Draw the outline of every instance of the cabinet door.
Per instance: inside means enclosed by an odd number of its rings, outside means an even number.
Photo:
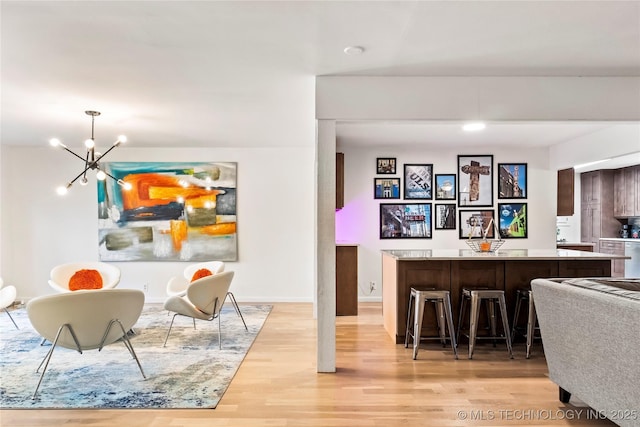
[[[557,216],[572,216],[574,213],[574,186],[575,172],[573,168],[558,170],[557,175]]]
[[[625,174],[623,169],[619,169],[615,171],[614,178],[614,216],[619,217],[625,217],[625,210],[627,202],[627,199],[625,195],[626,191],[626,185]],[[635,178],[634,183],[635,185]]]
[[[581,195],[583,203],[600,203],[600,194],[601,188],[600,175],[600,171],[594,171],[581,174]]]

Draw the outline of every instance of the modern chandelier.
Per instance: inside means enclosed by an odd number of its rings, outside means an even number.
[[[101,154],[95,151],[94,124],[95,118],[102,113],[89,110],[84,112],[91,117],[91,138],[86,140],[84,144],[87,150],[85,158],[71,150],[58,139],[54,138],[50,140],[50,144],[54,147],[60,147],[70,153],[84,162],[84,167],[82,171],[65,186],[61,186],[57,188],[57,193],[63,195],[67,193],[69,188],[79,179],[82,186],[88,184],[87,171],[92,170],[96,170],[96,178],[101,181],[105,180],[107,176],[113,179],[126,190],[131,189],[131,183],[125,183],[122,179],[118,179],[102,169],[99,162],[104,157],[113,149],[123,143],[127,140],[124,135],[120,135],[110,148],[105,153]]]

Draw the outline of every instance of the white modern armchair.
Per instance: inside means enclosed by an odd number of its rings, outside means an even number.
[[[80,270],[97,270],[102,278],[102,289],[111,289],[116,287],[120,280],[120,269],[113,265],[102,262],[73,262],[59,265],[53,268],[50,273],[49,285],[55,290],[59,292],[72,292],[69,288],[69,281],[74,274]]]
[[[224,271],[225,267],[225,263],[221,261],[210,261],[200,263],[192,264],[186,267],[183,272],[183,276],[174,276],[169,281],[166,288],[166,292],[168,296],[183,296],[185,295],[195,273],[201,269],[207,269],[214,275],[218,274]],[[248,328],[233,293],[230,290],[227,294],[237,314],[241,319],[247,332]]]
[[[138,320],[144,304],[144,294],[141,290],[125,289],[109,289],[98,292],[86,290],[43,296],[32,299],[27,305],[28,317],[35,330],[45,339],[53,344],[36,371],[37,373],[44,364],[41,375],[32,398],[35,398],[56,346],[77,350],[81,355],[83,351],[95,349],[99,351],[105,346],[121,340],[124,345],[135,360],[143,377],[146,377],[127,334]]]
[[[168,339],[176,316],[179,315],[192,318],[195,327],[195,319],[210,321],[218,318],[218,334],[219,348],[221,348],[221,336],[220,311],[223,305],[234,275],[234,271],[228,271],[217,274],[204,277],[193,282],[187,288],[186,295],[182,296],[172,296],[167,299],[164,304],[164,308],[169,311],[175,313],[172,318],[164,345],[165,347]]]
[[[7,314],[13,323],[17,330],[19,328],[7,308],[15,302],[17,291],[15,287],[10,285],[4,286],[3,278],[0,278],[0,306]]]
[[[201,269],[207,269],[214,275],[224,271],[225,263],[221,261],[210,261],[200,263],[192,264],[186,267],[183,271],[183,276],[175,276],[170,279],[167,285],[166,291],[168,296],[184,296],[188,287],[191,282],[195,272]]]

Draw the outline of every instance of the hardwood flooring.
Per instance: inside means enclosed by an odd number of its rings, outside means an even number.
[[[337,374],[320,374],[316,372],[316,336],[311,304],[277,303],[258,337],[217,408],[213,410],[4,410],[0,412],[0,426],[127,426],[213,427],[218,426],[266,427],[289,426],[313,427],[474,426],[614,426],[609,420],[589,419],[588,408],[579,402],[566,405],[558,401],[558,389],[546,376],[546,366],[540,343],[536,343],[530,360],[524,358],[524,344],[515,344],[515,359],[510,360],[503,344],[495,348],[488,342],[479,344],[472,361],[465,358],[466,342],[461,342],[461,360],[454,360],[452,351],[435,342],[423,344],[416,361],[412,360],[411,350],[394,344],[382,325],[381,303],[360,303],[358,316],[337,317]]]

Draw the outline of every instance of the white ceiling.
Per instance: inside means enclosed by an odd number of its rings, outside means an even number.
[[[43,145],[53,134],[68,139],[86,139],[90,123],[82,111],[95,108],[103,113],[96,121],[96,136],[125,132],[137,146],[258,146],[265,143],[242,130],[250,126],[267,135],[270,131],[262,116],[286,120],[290,112],[306,109],[313,115],[313,75],[518,76],[640,76],[640,2],[603,1],[290,1],[107,1],[103,2],[17,1],[0,2],[2,47],[1,144]],[[338,128],[339,145],[431,143],[464,144],[466,140],[457,123],[359,123],[341,123]],[[553,123],[494,123],[481,135],[472,136],[497,145],[516,143],[523,146],[554,145],[617,123]],[[364,55],[346,56],[342,50],[351,44],[365,47]]]

